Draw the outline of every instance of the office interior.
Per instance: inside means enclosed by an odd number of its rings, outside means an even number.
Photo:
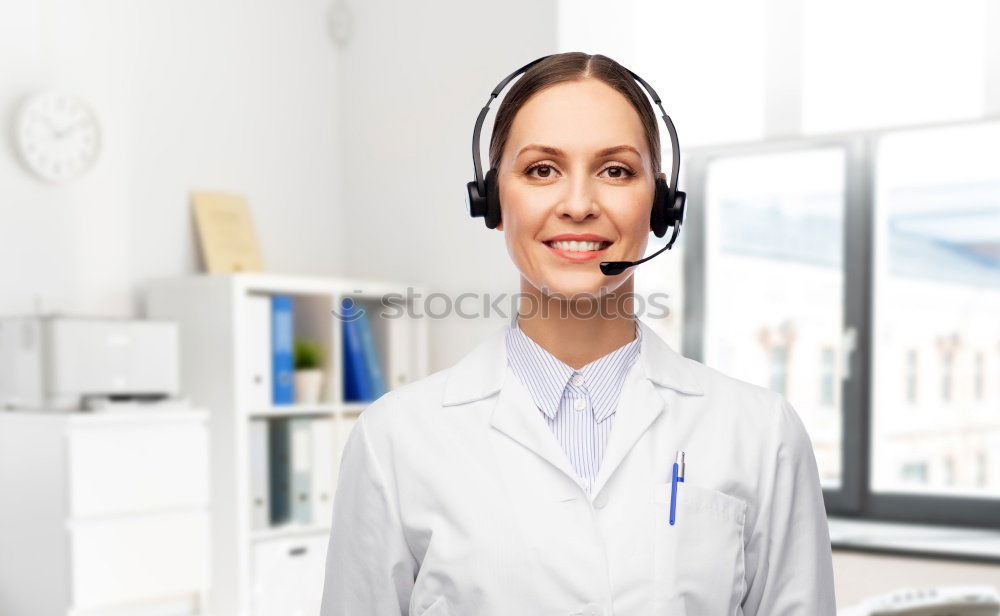
[[[374,309],[386,295],[495,296],[517,292],[518,277],[500,233],[467,216],[465,197],[473,122],[497,81],[521,65],[548,53],[572,51],[607,54],[653,85],[677,128],[688,213],[676,247],[636,269],[637,292],[667,294],[669,314],[647,322],[681,353],[738,378],[782,392],[797,409],[813,441],[828,512],[840,614],[996,614],[1000,581],[1000,130],[1000,1],[770,0],[473,1],[321,0],[244,2],[0,0],[0,111],[5,131],[0,163],[0,365],[6,385],[0,447],[0,613],[12,616],[54,614],[317,614],[339,450],[366,401],[352,398],[345,366],[353,334],[329,316],[347,298]],[[374,354],[387,389],[449,367],[510,316],[508,311],[463,318],[452,311],[444,317],[370,323]],[[270,357],[252,323],[271,323],[274,297],[293,298],[294,336],[315,341],[323,383],[312,402],[254,403],[249,374]],[[233,274],[206,274],[207,256],[193,204],[198,195],[230,199],[248,211],[260,263]],[[164,401],[94,400],[88,384],[110,368],[86,352],[99,336],[151,322],[175,325],[143,330],[143,362],[114,368],[170,394]],[[267,476],[276,433],[311,442],[313,508],[257,511],[254,477]],[[79,157],[61,168],[24,129],[29,112],[81,119],[81,141],[67,146]],[[36,379],[64,379],[45,411],[6,393],[46,390]],[[26,356],[24,339],[51,334],[69,320],[57,343]],[[51,140],[75,139],[73,119],[66,128],[48,126]],[[482,131],[487,142],[497,101]],[[649,255],[667,239],[650,237]]]

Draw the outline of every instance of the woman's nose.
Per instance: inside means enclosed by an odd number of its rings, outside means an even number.
[[[595,198],[596,194],[588,178],[585,176],[572,179],[569,183],[569,191],[560,202],[556,211],[558,217],[568,217],[574,220],[583,220],[590,216],[595,216],[600,212],[600,207]]]

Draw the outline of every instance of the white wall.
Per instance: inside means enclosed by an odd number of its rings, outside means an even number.
[[[510,72],[536,58],[556,51],[556,6],[553,0],[511,0],[503,3],[447,0],[432,3],[371,0],[351,3],[355,13],[355,35],[345,51],[340,74],[344,193],[344,246],[346,270],[353,275],[419,282],[453,296],[466,291],[517,292],[519,277],[508,257],[500,231],[487,229],[480,218],[472,219],[466,214],[465,186],[472,178],[471,140],[475,118],[498,82]],[[431,367],[434,371],[452,364],[500,321],[453,319],[430,321]],[[500,100],[494,103],[483,129],[483,160],[492,125]]]
[[[134,314],[134,283],[150,277],[189,273],[197,269],[197,254],[190,214],[189,190],[200,188],[238,192],[248,196],[267,270],[313,273],[340,272],[340,167],[337,129],[339,52],[325,31],[326,0],[287,2],[88,0],[3,0],[0,4],[0,108],[4,128],[0,162],[0,314],[20,314],[33,310],[36,295],[45,309],[84,314]],[[45,185],[29,175],[16,158],[9,130],[19,98],[42,86],[78,93],[94,105],[102,123],[103,151],[94,169],[77,182],[62,186]]]

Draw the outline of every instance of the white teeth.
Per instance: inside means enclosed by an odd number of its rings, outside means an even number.
[[[582,241],[555,241],[550,243],[555,249],[566,251],[593,251],[600,250],[602,242]]]

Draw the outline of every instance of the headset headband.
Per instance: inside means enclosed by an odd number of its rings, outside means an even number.
[[[482,125],[492,102],[510,81],[536,64],[556,54],[551,54],[537,59],[516,70],[505,78],[495,87],[486,103],[478,115],[475,126],[472,145],[475,177],[480,195],[485,195],[485,185],[481,168],[480,149],[480,136]],[[670,181],[668,186],[669,192],[667,203],[674,205],[680,162],[679,145],[674,125],[662,106],[660,98],[649,84],[635,73],[626,68],[630,75],[643,86],[654,102],[660,109],[671,140],[672,160]]]

